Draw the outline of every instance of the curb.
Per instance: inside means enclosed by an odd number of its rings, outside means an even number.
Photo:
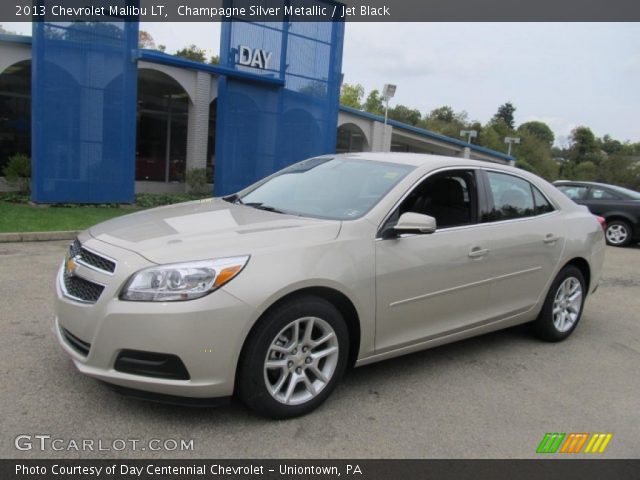
[[[75,238],[80,231],[51,231],[47,232],[22,232],[0,233],[0,243],[19,242],[53,241],[58,240],[71,240]]]

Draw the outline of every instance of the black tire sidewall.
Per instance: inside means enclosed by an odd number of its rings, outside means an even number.
[[[533,325],[535,331],[538,336],[546,341],[555,342],[561,341],[569,337],[576,328],[581,320],[587,295],[587,289],[584,277],[581,271],[572,264],[563,268],[558,274],[554,280],[547,294],[544,304],[540,313]],[[565,332],[558,331],[553,320],[553,307],[556,295],[561,284],[569,277],[574,277],[579,281],[582,289],[582,297],[579,315],[572,327]]]
[[[345,370],[349,353],[348,329],[344,320],[338,309],[328,301],[318,297],[304,296],[288,301],[274,308],[263,316],[250,335],[243,350],[238,370],[237,391],[240,398],[249,408],[264,416],[279,419],[291,418],[309,413],[323,403],[332,392]],[[267,351],[276,335],[291,322],[301,317],[317,317],[327,322],[334,330],[338,340],[339,356],[335,371],[330,381],[316,397],[301,405],[284,405],[273,398],[266,388],[263,369]]]
[[[610,242],[605,231],[605,239],[607,244],[611,246],[618,247],[622,247],[626,246],[630,244],[632,240],[632,232],[630,224],[624,221],[620,220],[616,220],[607,224],[606,231],[613,225],[619,225],[625,228],[627,232],[627,237],[625,241],[621,243],[615,244]]]

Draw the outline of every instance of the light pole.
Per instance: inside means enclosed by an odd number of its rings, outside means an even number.
[[[515,144],[520,144],[520,138],[518,137],[505,137],[504,142],[509,145],[508,146],[508,151],[506,155],[511,156],[512,145]],[[511,160],[509,165],[514,166],[515,165],[515,161]]]
[[[508,146],[508,150],[507,154],[511,157],[512,144],[520,144],[520,138],[518,137],[505,137],[504,142],[509,145]]]
[[[396,90],[396,85],[390,84],[385,84],[383,88],[382,95],[383,100],[385,104],[384,114],[384,126],[383,145],[383,149],[385,148],[386,144],[387,129],[388,117],[388,112],[389,100],[394,97]],[[390,146],[389,149],[390,152]]]
[[[460,132],[460,136],[467,136],[467,144],[471,144],[472,139],[477,137],[478,132],[475,130],[461,130]],[[463,154],[464,158],[470,158],[470,147],[466,146],[468,147],[464,147]]]
[[[467,143],[472,143],[471,141],[472,139],[477,137],[478,132],[475,130],[461,130],[460,132],[460,136],[467,136]]]

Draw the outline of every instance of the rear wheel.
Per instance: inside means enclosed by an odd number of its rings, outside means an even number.
[[[244,403],[259,414],[274,418],[288,418],[306,414],[319,406],[331,393],[346,368],[348,353],[348,330],[340,312],[329,302],[321,298],[309,296],[289,301],[277,307],[266,315],[248,340],[241,359],[238,374],[238,393]]]
[[[620,247],[628,245],[631,241],[632,234],[631,227],[627,222],[620,220],[615,220],[607,224],[605,235],[607,244]]]
[[[570,265],[561,270],[554,281],[547,295],[541,312],[533,324],[534,331],[538,337],[546,341],[555,342],[561,341],[567,338],[577,326],[582,314],[586,293],[584,277],[579,269]]]

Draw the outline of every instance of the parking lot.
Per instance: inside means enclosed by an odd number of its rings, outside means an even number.
[[[102,384],[78,373],[51,333],[53,279],[68,242],[0,243],[0,363],[2,382],[0,458],[122,457],[291,458],[526,458],[535,457],[536,447],[546,432],[611,432],[614,436],[603,456],[610,458],[640,458],[640,246],[622,249],[608,247],[603,280],[596,294],[589,299],[580,326],[566,342],[558,344],[539,343],[523,326],[350,371],[324,406],[306,417],[285,421],[271,421],[256,417],[239,404],[213,409],[196,409],[148,403],[121,397]],[[73,451],[18,451],[13,444],[17,435],[44,435],[67,440],[96,439],[111,445],[114,439],[193,439],[193,451],[99,451],[80,453]]]

